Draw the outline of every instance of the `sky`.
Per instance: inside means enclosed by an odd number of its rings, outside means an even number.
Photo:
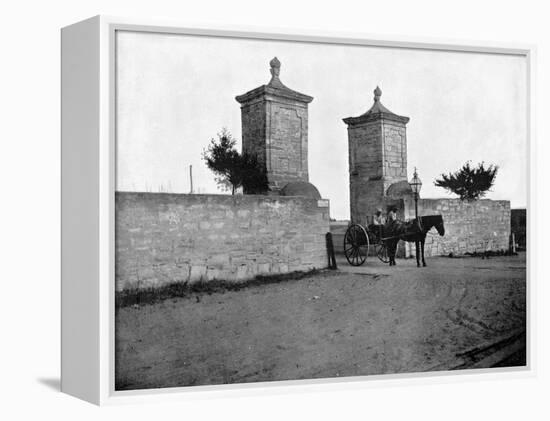
[[[167,191],[187,194],[190,190],[189,165],[193,167],[193,184],[195,193],[228,193],[220,190],[201,157],[209,142],[225,127],[237,140],[239,151],[241,146],[241,111],[235,97],[270,81],[269,62],[276,55],[281,62],[280,80],[289,88],[314,97],[309,106],[309,181],[318,188],[323,198],[330,199],[331,218],[349,219],[349,188],[347,127],[341,119],[365,113],[373,105],[373,91],[378,84],[382,91],[381,102],[394,113],[411,118],[407,125],[408,175],[410,180],[415,166],[423,183],[421,198],[457,197],[434,185],[434,180],[444,173],[455,171],[468,161],[499,165],[494,187],[485,197],[497,200],[510,200],[512,207],[526,207],[527,197],[527,71],[525,58],[521,56],[278,41],[119,31],[117,37],[117,88],[116,133],[117,191]]]

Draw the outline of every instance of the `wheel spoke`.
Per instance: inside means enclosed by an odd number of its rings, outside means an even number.
[[[359,247],[358,246],[355,250],[355,260],[358,264],[361,259],[361,256]]]
[[[362,226],[355,223],[348,228],[344,236],[344,253],[349,264],[356,266],[363,264],[366,260],[368,256],[369,246],[369,239],[368,234]]]

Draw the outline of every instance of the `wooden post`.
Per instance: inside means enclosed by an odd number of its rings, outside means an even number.
[[[190,179],[190,194],[193,194],[193,180],[192,169],[192,165],[189,165]]]
[[[328,260],[328,267],[333,270],[337,269],[337,264],[335,259],[335,255],[332,237],[332,233],[327,231],[326,236],[326,241]]]

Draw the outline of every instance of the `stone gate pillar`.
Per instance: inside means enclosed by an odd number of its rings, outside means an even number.
[[[308,182],[308,104],[312,101],[313,97],[291,90],[282,83],[279,77],[281,64],[276,57],[270,61],[272,76],[270,82],[235,98],[241,106],[243,152],[254,153],[260,162],[265,163],[269,187],[272,192],[277,192],[290,182],[297,181]]]
[[[366,224],[366,216],[372,216],[378,207],[386,212],[388,206],[399,205],[399,199],[408,194],[410,189],[407,182],[407,149],[406,128],[409,118],[397,115],[388,110],[380,101],[382,91],[377,86],[374,92],[374,104],[367,112],[357,117],[349,117],[342,120],[348,125],[348,133],[351,221],[358,223]]]

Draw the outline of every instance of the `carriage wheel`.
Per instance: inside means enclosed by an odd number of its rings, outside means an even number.
[[[386,244],[383,242],[376,246],[376,254],[380,261],[384,263],[389,263],[389,259],[388,252]]]
[[[369,239],[366,230],[361,225],[353,224],[347,230],[344,236],[344,253],[349,264],[355,266],[359,266],[363,264],[367,258],[369,246]]]

